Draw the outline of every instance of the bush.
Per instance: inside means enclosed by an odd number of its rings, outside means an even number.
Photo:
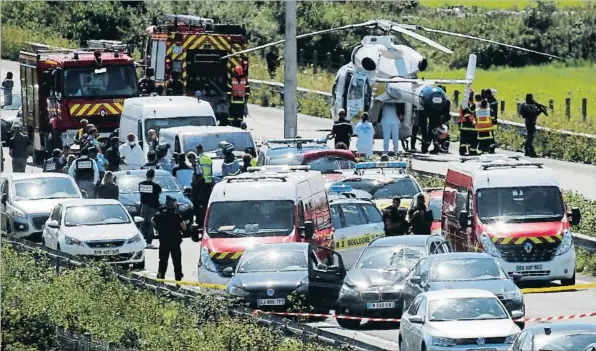
[[[57,350],[57,342],[54,332],[56,325],[79,334],[90,332],[95,340],[116,343],[122,347],[150,350],[186,349],[203,350],[302,350],[302,344],[296,340],[285,338],[279,331],[259,326],[254,318],[230,318],[226,304],[215,297],[206,296],[183,303],[120,283],[108,270],[100,266],[76,269],[63,268],[60,275],[55,275],[55,268],[44,258],[35,258],[32,254],[14,251],[11,246],[4,244],[2,248],[1,278],[2,282],[2,333],[3,347],[21,350],[32,348],[46,350]],[[329,349],[309,344],[308,350],[316,351]]]
[[[36,32],[29,30],[24,30],[15,26],[9,25],[2,25],[2,40],[0,41],[1,47],[1,56],[3,59],[14,60],[18,60],[19,55],[19,51],[27,48],[27,42],[33,42],[42,43],[48,45],[68,48],[72,48],[76,47],[76,44],[57,35],[41,32]]]

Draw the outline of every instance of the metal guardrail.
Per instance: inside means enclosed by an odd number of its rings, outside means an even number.
[[[558,130],[540,126],[535,128],[542,133],[560,134],[562,138],[575,137],[589,139],[589,141],[596,142],[596,135],[583,133],[579,133],[563,130]],[[254,90],[264,86],[274,90],[282,95],[284,87],[283,83],[268,81],[248,79],[254,91]],[[517,132],[521,132],[525,133],[526,128],[524,124],[507,120],[499,119],[499,125],[503,126],[509,129],[513,129]],[[331,104],[332,95],[331,93],[301,88],[297,88],[298,93],[303,94],[307,94],[318,95]],[[457,113],[451,112],[452,117],[458,117]]]

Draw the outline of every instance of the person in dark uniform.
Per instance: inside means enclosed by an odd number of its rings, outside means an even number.
[[[186,231],[186,227],[181,215],[177,212],[176,199],[168,195],[166,198],[166,206],[162,207],[155,215],[153,219],[156,229],[160,236],[159,257],[159,262],[157,278],[164,280],[170,255],[173,261],[175,280],[178,281],[182,280],[183,276],[182,272],[181,253],[182,233]]]
[[[171,95],[179,96],[184,94],[184,86],[181,80],[180,79],[180,72],[172,72],[172,75],[170,80],[168,80],[168,84],[167,85],[168,89],[171,89]]]
[[[154,151],[149,151],[147,155],[147,158],[148,162],[139,169],[162,169],[162,168],[157,161],[157,153]]]
[[[110,147],[106,150],[105,155],[106,161],[107,159],[108,164],[107,170],[112,171],[110,172],[115,172],[120,170],[120,164],[124,164],[120,154],[119,147],[119,137],[112,137],[110,141]]]
[[[115,182],[115,178],[114,174],[110,171],[106,171],[103,178],[101,182],[97,187],[95,191],[96,193],[96,198],[101,199],[110,199],[119,200],[119,187]]]
[[[431,234],[431,227],[433,219],[431,209],[427,209],[423,200],[412,213],[409,223],[410,231],[412,234],[429,235]]]
[[[69,175],[74,178],[80,189],[86,192],[88,198],[94,198],[94,190],[99,181],[99,170],[96,162],[89,157],[89,151],[86,147],[80,150],[80,157],[75,160],[71,165],[68,171]]]
[[[407,212],[406,212],[405,208],[400,208],[401,197],[394,197],[392,205],[386,208],[383,213],[383,221],[385,225],[385,236],[391,236],[402,235],[406,234],[408,226],[407,224],[406,217]]]
[[[271,79],[275,78],[276,71],[280,63],[279,62],[279,56],[277,52],[277,48],[273,47],[272,47],[270,51],[266,54],[265,58],[267,62],[267,66],[269,74]]]
[[[140,86],[141,94],[145,95],[149,95],[155,91],[156,87],[155,81],[153,80],[154,70],[153,68],[147,68],[146,71],[146,76],[141,78],[138,82],[138,84],[139,88]]]
[[[52,154],[52,158],[46,160],[44,165],[43,172],[50,172],[61,173],[63,168],[66,164],[66,162],[62,157],[62,151],[58,148],[53,150]]]
[[[193,178],[191,198],[195,212],[195,223],[200,227],[202,227],[204,223],[206,211],[211,191],[211,185],[206,182],[205,178],[202,173],[197,173]]]
[[[476,106],[473,101],[474,96],[474,92],[470,90],[468,105],[465,109],[460,108],[460,114],[458,122],[460,133],[460,145],[459,152],[460,156],[473,155],[477,155],[477,134],[475,126],[476,125],[475,112],[475,108]]]
[[[520,115],[524,118],[525,122],[526,130],[526,140],[524,146],[525,152],[525,156],[532,157],[539,157],[536,153],[533,145],[534,135],[536,131],[536,125],[538,116],[543,113],[548,117],[548,114],[545,106],[540,104],[535,101],[532,94],[528,93],[525,98],[525,102],[521,104],[520,109]]]
[[[344,143],[347,147],[349,151],[351,136],[354,134],[352,126],[350,122],[346,120],[346,114],[345,110],[341,109],[338,113],[338,120],[334,122],[332,132],[328,135],[328,139],[335,138],[335,144]]]
[[[146,180],[139,183],[139,187],[141,207],[141,216],[144,220],[143,225],[142,232],[145,237],[147,245],[146,247],[151,249],[155,247],[152,244],[154,233],[153,224],[151,220],[154,214],[158,211],[160,206],[159,197],[162,192],[162,189],[160,185],[154,182],[155,170],[149,169],[146,174]]]

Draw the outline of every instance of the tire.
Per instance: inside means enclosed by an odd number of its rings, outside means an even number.
[[[576,274],[574,269],[574,273],[573,276],[569,279],[561,279],[561,285],[564,286],[572,286],[576,284]]]
[[[404,342],[402,337],[400,337],[399,340],[399,350],[402,351],[406,351],[405,343]]]
[[[343,328],[348,329],[355,329],[359,327],[361,322],[360,320],[354,320],[348,319],[336,318],[337,323]]]
[[[136,270],[145,270],[145,260],[141,261],[143,262],[133,264],[133,269]]]

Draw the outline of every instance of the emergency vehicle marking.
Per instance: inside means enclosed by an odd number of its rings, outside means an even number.
[[[105,103],[99,103],[91,104],[93,103],[83,104],[74,104],[70,107],[69,111],[72,116],[91,116],[95,115],[97,111],[101,108],[105,111],[105,115],[117,115],[122,113],[123,107],[122,103],[113,102],[109,103],[107,102]]]
[[[373,240],[379,237],[385,236],[385,232],[374,232],[372,233],[368,233],[362,236],[348,238],[342,239],[335,241],[334,249],[345,249],[363,246],[365,246]]]
[[[242,256],[243,252],[219,252],[213,251],[211,252],[210,253],[210,257],[218,260],[222,260],[229,256],[229,259],[233,260],[237,260],[238,259]],[[213,257],[217,255],[219,256],[215,257]]]
[[[536,244],[540,244],[555,243],[562,241],[562,234],[558,234],[553,236],[529,237],[523,237],[517,238],[507,237],[503,238],[497,237],[492,237],[491,239],[495,244],[504,245],[520,245],[524,244],[528,240]]]

